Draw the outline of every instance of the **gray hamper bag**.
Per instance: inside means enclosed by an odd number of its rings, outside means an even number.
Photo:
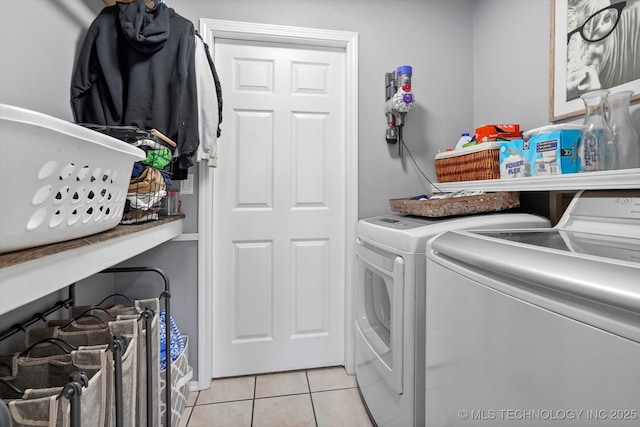
[[[84,372],[88,380],[87,386],[81,388],[79,399],[81,407],[80,422],[83,427],[103,427],[107,425],[107,406],[109,402],[108,375],[109,355],[103,347],[81,348],[68,354],[36,358],[30,357],[21,357],[17,354],[2,356],[3,375],[10,366],[11,375],[1,378],[25,393],[12,395],[8,388],[2,388],[2,398],[8,401],[8,406],[14,426],[67,426],[70,421],[70,405],[68,399],[57,399],[65,386],[71,382],[70,377],[73,373]]]
[[[70,325],[65,320],[65,328],[58,326],[51,326],[43,328],[35,328],[27,330],[25,340],[26,346],[47,338],[59,338],[74,346],[86,346],[107,345],[111,343],[114,335],[122,335],[128,343],[122,353],[122,379],[123,425],[127,427],[137,427],[137,394],[139,386],[137,382],[138,350],[138,343],[139,337],[137,319],[111,321],[106,324],[86,325],[78,326],[75,321]],[[107,412],[108,425],[112,427],[116,425],[115,388],[112,386],[110,396],[111,408]],[[50,321],[46,324],[51,325],[60,322]],[[110,366],[113,368],[113,362]]]
[[[158,298],[135,300],[133,306],[117,305],[107,309],[91,306],[83,306],[69,307],[69,317],[75,318],[85,313],[107,322],[115,316],[120,320],[138,320],[138,363],[137,372],[138,376],[137,407],[137,425],[143,427],[147,425],[147,403],[151,403],[151,425],[159,427],[160,407],[160,346],[158,321],[158,314],[160,310],[160,302]],[[139,317],[148,308],[153,314],[150,322],[151,340],[152,349],[150,362],[151,382],[151,390],[147,392],[146,380],[147,376],[147,345],[145,323]],[[84,326],[95,326],[97,319],[90,317],[86,319],[78,319],[75,323],[80,328]]]

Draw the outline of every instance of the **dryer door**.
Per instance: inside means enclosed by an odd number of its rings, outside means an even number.
[[[356,363],[370,363],[374,366],[380,377],[384,378],[397,393],[402,394],[403,390],[402,377],[404,273],[404,261],[402,257],[393,255],[357,241],[356,316],[357,343],[360,353],[366,355],[366,359]]]

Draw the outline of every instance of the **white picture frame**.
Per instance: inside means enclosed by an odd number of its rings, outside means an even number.
[[[550,97],[549,102],[550,110],[549,114],[551,122],[562,120],[584,114],[584,105],[579,95],[596,89],[596,87],[585,89],[575,90],[570,94],[570,85],[575,88],[573,76],[577,74],[568,71],[570,64],[568,53],[570,49],[569,42],[574,43],[585,43],[578,32],[572,35],[568,43],[567,35],[582,23],[569,25],[570,15],[570,5],[572,6],[571,13],[573,18],[576,9],[594,1],[587,0],[551,0],[550,71]],[[600,83],[600,88],[608,89],[614,92],[625,90],[635,91],[631,101],[640,99],[640,66],[632,65],[630,69],[633,79],[623,83],[609,86],[605,83]],[[640,26],[640,0],[627,0],[625,7],[620,14],[621,18],[626,12],[625,20],[632,19],[636,26]],[[618,37],[631,37],[619,24],[611,35]],[[625,61],[635,61],[635,64],[640,64],[640,52],[634,52],[631,56],[627,54]],[[587,46],[594,46],[598,43],[604,43],[600,47],[604,49],[609,47],[605,43],[612,43],[606,39]],[[621,3],[619,1],[611,0],[611,4]],[[601,75],[595,71],[594,76]],[[585,87],[589,85],[580,85]]]

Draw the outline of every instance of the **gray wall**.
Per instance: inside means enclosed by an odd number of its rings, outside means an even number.
[[[433,158],[439,149],[456,142],[461,131],[469,131],[473,126],[473,83],[470,62],[472,56],[473,0],[437,1],[398,0],[393,2],[377,0],[280,0],[268,2],[260,0],[243,0],[211,1],[201,0],[181,1],[178,5],[177,0],[171,3],[180,14],[196,23],[199,18],[210,18],[353,31],[359,33],[359,216],[363,218],[388,211],[388,199],[430,191],[430,187],[415,170],[408,157],[399,158],[397,146],[388,146],[384,137],[386,126],[384,111],[384,74],[403,64],[413,65],[413,89],[418,105],[408,114],[404,134],[406,143],[421,168],[434,180]]]
[[[397,0],[391,3],[380,0],[278,0],[267,2],[260,0],[168,0],[168,4],[197,26],[200,17],[354,31],[360,34],[359,79],[360,156],[359,217],[366,217],[388,211],[388,198],[427,192],[431,188],[417,172],[407,157],[399,159],[396,148],[385,143],[384,90],[384,74],[403,64],[413,65],[414,71],[413,84],[418,106],[408,115],[404,133],[406,143],[423,170],[434,180],[433,157],[439,150],[456,143],[460,132],[473,130],[473,69],[471,61],[473,54],[473,20],[474,2],[470,0],[440,1]],[[40,111],[65,119],[72,119],[69,104],[69,84],[77,47],[89,22],[87,17],[98,12],[103,4],[101,0],[23,0],[0,2],[0,49],[3,65],[0,70],[0,101]]]
[[[431,179],[435,181],[434,158],[436,153],[454,145],[461,132],[471,132],[480,125],[499,122],[518,122],[524,130],[548,124],[550,0],[326,0],[167,0],[168,5],[198,26],[199,18],[210,18],[353,31],[359,33],[359,217],[364,218],[388,212],[388,199],[430,192],[431,186],[420,176],[406,154],[400,159],[396,146],[387,146],[384,137],[384,74],[403,64],[413,65],[413,89],[417,99],[417,106],[408,114],[404,131],[405,141],[418,164]],[[78,45],[82,40],[87,27],[103,6],[102,0],[0,0],[0,102],[20,106],[70,120],[69,84]],[[172,311],[183,333],[191,335],[191,361],[194,366],[197,353],[197,325],[196,242],[171,242],[131,260],[128,265],[155,265],[169,273],[172,285]],[[155,294],[157,287],[148,276],[140,275],[117,283],[116,287],[143,294],[148,291]],[[196,196],[184,196],[183,208],[188,217],[185,232],[197,233]],[[16,317],[13,313],[0,319],[0,329]],[[640,121],[640,105],[633,106],[636,127]]]
[[[531,129],[548,124],[550,4],[550,0],[482,0],[474,3],[473,54],[473,92],[474,128],[485,124],[498,123],[519,123],[524,130]]]
[[[518,122],[524,130],[548,124],[550,0],[398,0],[390,3],[382,0],[218,0],[167,0],[168,5],[197,25],[200,17],[354,31],[360,34],[359,115],[359,217],[364,218],[388,211],[388,199],[430,191],[430,186],[417,172],[407,156],[399,159],[397,146],[388,146],[384,139],[384,74],[405,63],[414,66],[413,85],[418,104],[408,115],[404,132],[406,144],[420,166],[431,179],[435,179],[433,155],[455,144],[460,133],[484,124],[500,122]],[[103,6],[102,0],[22,0],[0,2],[0,101],[33,109],[70,120],[69,83],[77,46],[81,41],[86,27]],[[633,106],[635,126],[640,127],[640,113],[637,103]]]

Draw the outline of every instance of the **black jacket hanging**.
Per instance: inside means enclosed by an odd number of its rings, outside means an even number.
[[[71,103],[74,119],[78,123],[89,123],[113,126],[135,126],[142,129],[156,129],[178,143],[179,167],[186,169],[193,165],[192,157],[199,146],[196,81],[194,67],[195,31],[192,23],[161,2],[153,9],[148,9],[143,2],[119,3],[113,6],[105,7],[90,26],[77,60],[71,83]]]

